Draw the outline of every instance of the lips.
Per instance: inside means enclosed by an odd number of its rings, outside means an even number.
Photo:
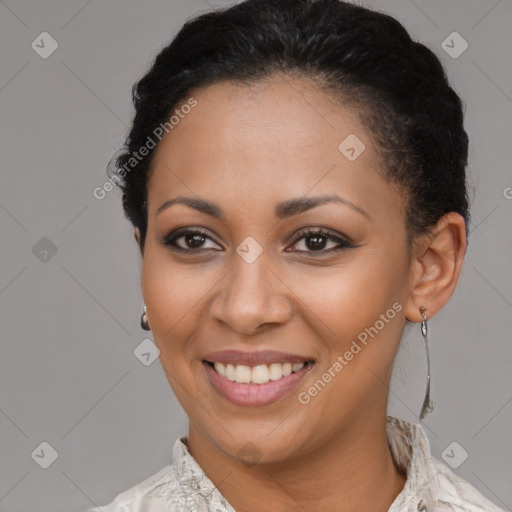
[[[225,399],[235,405],[252,407],[268,405],[290,394],[308,374],[315,362],[311,357],[276,351],[267,351],[247,352],[235,350],[226,350],[209,353],[202,360],[208,380],[214,389]],[[269,375],[264,378],[261,374],[262,365],[268,365],[271,370],[277,367],[285,369],[288,371],[280,371],[278,375],[272,370],[272,379],[268,380]],[[224,365],[231,374],[235,369],[235,375],[229,375],[221,369]],[[253,370],[258,372],[259,377],[255,379]],[[245,378],[241,378],[237,373],[245,373]],[[234,377],[245,382],[232,381]],[[225,375],[220,374],[215,368],[220,369]],[[257,379],[259,383],[252,382]]]

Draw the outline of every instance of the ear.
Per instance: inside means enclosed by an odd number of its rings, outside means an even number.
[[[141,253],[141,256],[143,256],[143,249],[141,243],[140,235],[140,231],[138,227],[135,227],[134,233],[134,237],[137,242],[139,249]]]
[[[422,235],[414,246],[413,255],[410,293],[407,302],[405,310],[406,318],[413,322],[421,322],[423,318],[419,308],[425,306],[427,319],[433,317],[446,303],[452,295],[458,282],[467,246],[465,223],[463,218],[459,213],[451,212],[441,217],[430,234]]]

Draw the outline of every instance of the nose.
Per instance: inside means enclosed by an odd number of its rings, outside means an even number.
[[[227,326],[240,335],[250,335],[259,334],[266,324],[277,326],[288,322],[293,314],[292,293],[279,274],[270,267],[263,254],[250,264],[236,254],[231,269],[220,282],[220,291],[214,296],[210,309],[210,313],[213,319]]]

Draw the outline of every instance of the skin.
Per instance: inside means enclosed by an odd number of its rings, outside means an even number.
[[[142,255],[141,285],[148,319],[167,379],[189,418],[188,448],[205,472],[236,511],[387,511],[407,480],[394,464],[385,437],[386,409],[393,363],[407,319],[415,323],[423,320],[418,307],[425,306],[428,319],[434,316],[450,298],[456,286],[466,250],[464,219],[454,212],[441,217],[432,234],[418,237],[411,248],[406,243],[404,192],[381,179],[375,143],[354,114],[306,80],[278,75],[248,87],[222,82],[193,92],[198,104],[158,145],[148,186],[148,232],[142,248],[138,228],[134,230]],[[250,351],[273,349],[305,356],[317,362],[293,392],[273,404],[257,407],[235,406],[220,396],[209,382],[201,360],[208,352],[226,349]],[[300,403],[296,395],[308,390],[365,329],[373,325],[396,301],[403,307],[306,406]],[[327,203],[283,219],[275,218],[274,207],[281,200],[336,194],[366,211],[367,217],[345,204]],[[177,241],[190,252],[176,252],[158,240],[184,226],[204,228],[208,233],[200,252],[183,237]],[[315,250],[312,238],[296,237],[300,229],[320,227],[353,240],[355,247],[329,252],[338,242],[323,239],[326,245]],[[221,220],[179,203],[156,213],[162,203],[178,196],[198,197],[219,204],[226,216]],[[356,134],[367,147],[355,161],[349,161],[337,147],[350,134]],[[264,250],[254,262],[248,264],[235,250],[248,235],[254,238]],[[244,463],[250,442],[256,454],[254,464]]]

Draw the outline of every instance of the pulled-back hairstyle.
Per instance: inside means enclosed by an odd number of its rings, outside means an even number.
[[[127,164],[135,152],[147,144],[147,139],[195,89],[226,80],[245,85],[266,79],[279,72],[311,79],[323,90],[340,99],[341,104],[352,106],[375,141],[383,178],[400,186],[406,200],[406,224],[409,241],[416,235],[427,232],[446,213],[453,211],[463,216],[468,234],[469,218],[465,168],[467,164],[468,138],[463,126],[463,104],[449,84],[440,61],[429,48],[412,40],[402,25],[391,16],[338,0],[246,0],[232,7],[205,13],[187,21],[169,45],[160,51],[148,72],[131,90],[136,115],[123,149],[114,157],[116,180],[122,190],[125,216],[140,230],[142,251],[147,231],[147,187],[154,147],[127,173]]]

